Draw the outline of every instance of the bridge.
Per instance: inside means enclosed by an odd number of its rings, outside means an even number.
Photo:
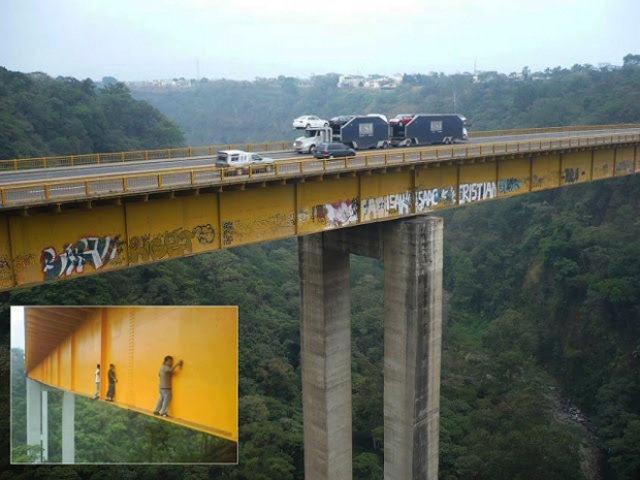
[[[35,168],[20,167],[20,161],[10,161],[0,175],[0,289],[73,278],[77,276],[276,239],[298,236],[302,301],[301,342],[306,479],[351,479],[351,380],[349,260],[350,253],[384,259],[385,284],[384,433],[386,479],[437,479],[442,271],[442,219],[425,215],[438,210],[640,172],[640,125],[485,133],[467,143],[443,147],[421,147],[363,152],[351,158],[320,160],[280,151],[274,169],[256,165],[245,172],[210,167],[212,151],[166,152],[164,160],[153,160],[155,154],[131,154],[145,159],[132,161],[124,154],[109,161],[94,156],[77,166],[78,158],[30,160]]]
[[[44,462],[48,456],[48,391],[62,391],[62,463],[75,463],[75,396],[93,398],[96,393],[95,372],[97,363],[101,366],[98,401],[105,401],[108,386],[107,373],[110,364],[115,365],[117,381],[111,406],[152,416],[158,396],[158,371],[165,355],[174,355],[176,363],[181,358],[184,364],[173,380],[169,417],[160,419],[232,441],[238,442],[237,393],[237,307],[25,307],[25,370],[27,378],[27,445],[42,445]]]

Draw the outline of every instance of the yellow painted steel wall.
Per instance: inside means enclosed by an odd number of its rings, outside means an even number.
[[[240,190],[224,192],[220,197],[220,215],[222,242],[223,246],[234,246],[291,236],[295,234],[295,189],[293,185],[288,185],[248,190]]]
[[[416,212],[420,213],[427,212],[457,205],[459,174],[459,166],[455,165],[439,164],[435,164],[429,168],[423,167],[416,170],[415,189],[415,196]]]
[[[123,207],[114,205],[93,210],[65,211],[61,213],[44,213],[27,216],[13,216],[9,218],[10,236],[16,281],[18,285],[34,283],[74,276],[98,270],[106,270],[127,265],[127,256],[126,243],[122,241],[126,236]],[[72,251],[79,248],[92,252],[87,255],[87,259],[80,268],[71,268]]]
[[[403,172],[391,172],[384,175],[372,175],[360,177],[360,195],[361,201],[360,210],[360,222],[367,222],[382,219],[390,219],[399,216],[413,213],[414,172],[410,171]]]
[[[131,265],[220,249],[218,198],[216,194],[204,194],[195,196],[159,200],[153,202],[153,209],[147,202],[125,204],[128,239],[129,260]]]
[[[319,176],[285,185],[268,185],[181,197],[28,216],[10,216],[0,213],[0,289],[52,280],[220,249],[422,213],[455,206],[631,173],[640,171],[639,146],[620,145],[614,148],[595,147],[550,154],[514,153],[508,156],[450,159],[413,165],[403,169],[394,166],[357,173]],[[83,259],[80,263],[74,249],[80,249]]]
[[[635,157],[635,149],[632,147],[623,147],[616,149],[615,167],[615,176],[622,175],[633,173],[637,167],[637,165],[634,165]]]
[[[359,198],[359,185],[358,178],[328,178],[321,181],[312,181],[298,184],[296,190],[297,212],[297,234],[303,234],[310,233],[357,224],[358,220]]]
[[[560,155],[549,155],[535,158],[533,161],[531,170],[532,174],[531,179],[532,191],[535,191],[560,186]]]
[[[172,398],[169,414],[174,422],[237,442],[237,307],[104,307],[93,314],[39,364],[28,373],[29,377],[51,386],[92,397],[94,390],[94,374],[97,363],[101,364],[100,398],[104,398],[108,387],[107,373],[109,364],[114,363],[117,379],[114,400],[114,405],[148,414],[152,413],[158,398],[159,379],[158,374],[165,355],[172,355],[175,362],[184,359],[184,366],[173,375]]]
[[[9,220],[6,215],[0,215],[0,290],[3,289],[12,287],[15,283],[11,244],[10,239]]]

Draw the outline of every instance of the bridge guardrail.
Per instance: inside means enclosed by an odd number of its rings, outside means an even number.
[[[569,132],[571,131],[580,132],[598,130],[614,130],[640,128],[640,124],[620,124],[616,125],[589,125],[579,126],[557,127],[524,128],[518,129],[495,130],[481,131],[469,131],[469,138],[481,138],[493,136],[523,135],[532,134]]]
[[[108,164],[134,161],[157,160],[167,160],[179,158],[188,158],[204,156],[213,156],[217,151],[236,149],[252,152],[273,152],[291,150],[292,141],[285,141],[254,143],[217,145],[123,152],[27,158],[20,159],[0,160],[0,172],[33,169],[69,167],[87,165]],[[613,130],[632,128],[640,128],[640,124],[621,124],[619,125],[610,125],[553,127],[469,132],[469,138],[479,138],[495,136],[520,135],[542,133],[555,133],[572,131]]]
[[[272,165],[251,166],[247,168],[219,168],[211,166],[197,167],[177,167],[154,172],[123,174],[96,174],[73,180],[24,181],[0,188],[2,207],[25,206],[72,199],[87,200],[117,194],[153,193],[176,188],[232,184],[239,181],[281,179],[300,174],[333,173],[387,165],[396,165],[429,161],[454,160],[471,157],[490,156],[566,148],[634,142],[640,142],[640,134],[612,134],[608,135],[569,137],[528,141],[504,142],[468,145],[457,145],[426,149],[382,150],[368,155],[335,159],[285,159]]]
[[[33,169],[68,167],[87,165],[96,165],[149,160],[167,160],[179,158],[185,158],[213,156],[218,150],[230,150],[235,149],[249,151],[266,151],[274,152],[286,150],[293,142],[287,141],[269,142],[247,144],[232,144],[191,147],[186,147],[152,150],[123,152],[44,157],[4,160],[0,160],[0,172]]]

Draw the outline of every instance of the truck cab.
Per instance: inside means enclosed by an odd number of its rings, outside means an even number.
[[[332,129],[329,127],[324,127],[322,128],[311,128],[305,129],[305,135],[296,139],[293,145],[294,149],[297,153],[306,153],[313,154],[319,144],[332,141]]]

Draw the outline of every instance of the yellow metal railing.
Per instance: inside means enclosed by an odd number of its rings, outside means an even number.
[[[33,169],[68,167],[87,165],[108,164],[137,161],[160,160],[213,156],[217,151],[236,149],[251,152],[274,152],[291,151],[292,140],[291,141],[217,145],[168,149],[107,153],[61,156],[0,160],[0,172]],[[469,132],[469,138],[481,138],[485,137],[532,134],[598,130],[615,130],[633,128],[640,128],[640,124],[621,124],[615,125],[580,126],[537,128]]]
[[[272,142],[246,144],[232,144],[152,150],[124,152],[45,157],[4,160],[0,160],[0,172],[33,169],[80,166],[85,165],[110,164],[135,161],[158,160],[213,156],[217,151],[236,149],[250,152],[257,151],[283,151],[289,148],[292,142],[288,141]]]
[[[555,149],[640,142],[640,133],[634,134],[615,134],[591,136],[580,136],[480,144],[460,145],[423,149],[382,150],[366,155],[336,159],[285,159],[270,165],[256,165],[238,168],[219,168],[211,166],[195,167],[178,167],[143,173],[119,174],[95,174],[76,179],[42,180],[21,181],[0,188],[1,207],[11,207],[83,199],[87,199],[124,194],[148,193],[179,188],[194,188],[251,181],[281,179],[295,176],[333,173],[411,163],[460,160],[460,159],[543,151]]]
[[[595,125],[577,126],[555,127],[528,128],[501,130],[479,131],[469,132],[469,138],[479,138],[495,136],[521,135],[551,133],[578,132],[601,130],[615,130],[640,128],[640,124],[618,124],[616,125]]]

